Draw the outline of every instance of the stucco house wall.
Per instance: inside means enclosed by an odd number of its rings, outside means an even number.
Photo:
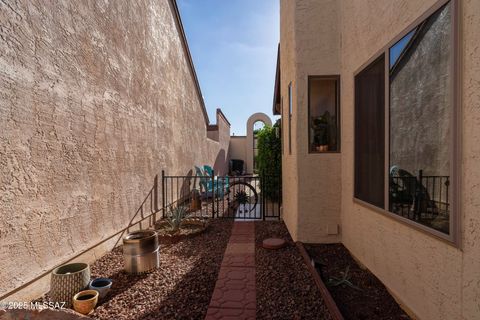
[[[247,157],[246,152],[246,140],[247,142],[246,136],[231,136],[230,138],[230,142],[229,155],[230,159],[234,159],[243,160],[245,164],[246,162]]]
[[[293,238],[296,239],[298,227],[298,185],[299,181],[298,176],[298,169],[296,151],[296,122],[297,114],[296,91],[296,65],[297,61],[296,54],[296,34],[295,30],[296,8],[296,1],[281,0],[280,5],[280,49],[281,89],[282,138],[283,142],[282,171],[282,217],[289,230]],[[288,86],[291,82],[293,90],[293,111],[291,123],[288,118]],[[289,130],[291,134],[291,139],[289,136]],[[291,148],[288,146],[291,142]]]
[[[326,1],[296,1],[296,26],[295,26],[297,49],[296,95],[297,111],[296,151],[298,160],[298,183],[299,203],[298,228],[304,232],[298,234],[298,241],[309,242],[321,241],[326,242],[338,242],[340,238],[338,228],[340,221],[340,211],[341,185],[339,177],[341,176],[341,153],[309,153],[308,136],[309,132],[308,105],[308,76],[325,75],[340,75],[340,26],[338,22],[340,18],[340,2],[336,0]]]
[[[0,298],[72,256],[125,227],[152,186],[154,178],[163,168],[169,175],[185,174],[196,164],[215,164],[219,170],[225,170],[229,144],[229,124],[224,117],[219,117],[217,140],[207,139],[208,120],[174,1],[63,1],[49,2],[33,1],[8,1],[0,5],[0,39],[2,49],[0,55],[0,213]],[[8,298],[22,301],[36,297],[48,288],[48,277],[39,285],[19,292]],[[107,245],[98,248],[86,260],[100,256],[112,247]]]
[[[349,159],[353,159],[353,72],[436,2],[432,1],[400,1],[393,6],[385,1],[370,1],[368,5],[362,5],[353,1],[342,1],[342,74],[349,75],[342,78],[343,139],[344,143],[342,169],[344,173],[342,177],[342,214],[343,242],[356,257],[378,276],[399,299],[421,319],[478,319],[480,312],[480,253],[478,240],[480,220],[477,213],[479,198],[474,186],[480,180],[479,167],[471,159],[480,155],[473,141],[479,134],[479,110],[480,96],[473,93],[479,90],[479,80],[478,69],[480,65],[478,53],[472,54],[477,50],[480,25],[480,4],[476,1],[460,1],[462,39],[461,52],[464,67],[458,71],[463,89],[461,109],[463,113],[462,124],[461,187],[460,207],[462,217],[460,226],[461,232],[460,249],[425,233],[391,219],[353,202],[353,165]]]
[[[285,0],[281,2],[281,90],[283,98],[283,111],[284,145],[288,146],[287,86],[290,81],[304,82],[295,85],[294,113],[292,131],[292,157],[285,150],[283,162],[284,181],[290,181],[284,187],[284,216],[286,224],[294,239],[312,242],[329,242],[315,228],[325,228],[325,222],[317,219],[325,212],[321,207],[310,205],[308,200],[316,197],[328,201],[331,196],[324,188],[340,180],[340,208],[337,213],[340,217],[340,235],[336,240],[342,242],[359,261],[369,269],[381,280],[408,311],[420,319],[434,320],[480,319],[480,227],[478,182],[480,178],[480,167],[477,160],[480,156],[480,148],[477,141],[480,137],[480,60],[479,56],[480,20],[480,2],[473,0],[459,0],[461,37],[460,58],[462,62],[459,72],[461,89],[461,124],[460,209],[460,240],[458,246],[380,213],[353,200],[354,118],[354,73],[386,45],[432,6],[436,4],[436,0],[417,1],[413,0],[388,1],[378,0],[357,1],[353,0],[337,0],[337,18],[330,20],[315,9],[319,6],[332,4],[330,0],[306,0],[301,2]],[[342,166],[338,169],[333,166],[328,155],[318,155],[318,162],[307,165],[307,160],[302,160],[302,148],[307,148],[308,140],[305,124],[307,111],[305,75],[321,72],[320,65],[327,70],[328,65],[323,66],[316,58],[333,59],[329,65],[335,67],[334,51],[329,52],[324,49],[337,46],[335,39],[329,39],[322,36],[324,29],[330,30],[332,24],[337,24],[341,40],[338,63],[341,79],[341,154],[337,159]],[[321,173],[324,168],[331,169],[336,175],[324,175],[322,185],[310,178],[318,169]],[[300,34],[291,30],[302,30],[310,35]],[[312,54],[301,54],[310,48]],[[297,172],[298,181],[291,177]]]
[[[319,75],[340,75],[340,26],[337,22],[340,18],[340,6],[338,1],[297,1],[281,0],[281,40],[280,44],[281,94],[283,103],[282,126],[284,156],[282,166],[283,176],[283,217],[295,240],[306,242],[339,242],[339,237],[341,185],[340,181],[341,169],[341,153],[327,153],[319,154],[309,153],[308,138],[308,76]],[[292,154],[289,155],[288,86],[292,82],[293,92],[293,113],[291,123],[291,138]]]

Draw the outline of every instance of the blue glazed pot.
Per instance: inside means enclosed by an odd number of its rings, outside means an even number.
[[[97,278],[93,280],[92,280],[89,285],[89,289],[98,291],[99,295],[100,298],[104,298],[110,290],[112,285],[112,280],[107,278]]]

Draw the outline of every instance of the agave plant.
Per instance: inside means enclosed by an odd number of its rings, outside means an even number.
[[[247,191],[241,190],[237,192],[236,192],[234,197],[237,203],[239,204],[243,204],[243,205],[248,203],[250,198],[246,192]]]
[[[341,272],[342,276],[341,278],[332,277],[328,280],[327,285],[332,287],[341,285],[345,285],[352,288],[357,290],[362,291],[359,287],[355,286],[350,280],[351,278],[349,274],[349,266],[347,266],[345,271]]]
[[[168,216],[167,216],[166,220],[170,227],[172,232],[174,233],[178,232],[183,221],[187,216],[188,214],[187,208],[183,206],[176,206],[178,207],[173,207],[170,211]]]

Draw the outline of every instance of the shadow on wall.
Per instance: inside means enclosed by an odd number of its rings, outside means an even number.
[[[214,169],[216,174],[221,175],[226,175],[228,172],[228,170],[227,155],[224,149],[221,149],[217,155],[216,159],[213,166]]]

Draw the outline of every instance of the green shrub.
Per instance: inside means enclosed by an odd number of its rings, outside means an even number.
[[[278,121],[273,127],[265,126],[257,132],[257,142],[258,154],[256,158],[256,163],[257,171],[261,178],[261,182],[260,187],[262,192],[265,197],[276,202],[281,196],[281,150],[280,127]]]

